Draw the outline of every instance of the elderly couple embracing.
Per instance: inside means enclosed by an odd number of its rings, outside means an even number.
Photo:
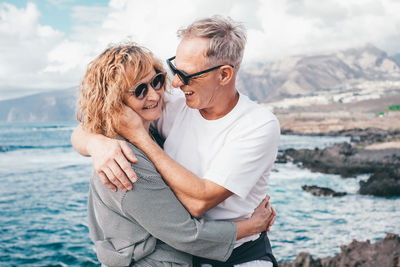
[[[89,64],[80,87],[78,118],[81,124],[75,130],[71,138],[74,148],[83,155],[92,156],[95,169],[91,178],[88,205],[89,230],[99,261],[106,266],[277,266],[267,235],[276,215],[266,194],[270,172],[276,157],[280,131],[276,117],[263,107],[250,100],[236,89],[236,80],[242,59],[246,41],[246,32],[242,25],[228,18],[215,16],[199,20],[177,32],[181,40],[174,56],[165,61],[173,76],[169,80],[163,62],[156,58],[149,50],[134,43],[126,43],[109,47]]]

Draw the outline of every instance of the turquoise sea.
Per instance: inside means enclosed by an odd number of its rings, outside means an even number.
[[[89,177],[91,172],[91,160],[80,156],[72,149],[69,138],[75,124],[56,123],[46,124],[0,124],[0,266],[99,266],[88,234],[86,208]],[[377,241],[390,232],[400,233],[400,198],[381,198],[356,194],[359,181],[369,177],[365,175],[349,179],[343,179],[338,176],[315,173],[292,164],[276,164],[270,178],[270,193],[272,202],[279,214],[269,234],[275,255],[281,261],[293,260],[297,252],[306,251],[317,257],[332,256],[340,250],[340,245],[350,243],[352,239]],[[336,142],[349,141],[346,137],[311,137],[286,135],[281,138],[280,149],[324,147]],[[316,197],[300,189],[303,184],[326,186],[338,191],[347,191],[348,195],[340,198]]]

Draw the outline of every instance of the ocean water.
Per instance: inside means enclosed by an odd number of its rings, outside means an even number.
[[[75,124],[0,124],[0,266],[99,266],[88,232],[86,210],[89,177],[91,172],[91,158],[80,157],[71,147],[69,138]],[[270,190],[271,200],[279,215],[269,234],[275,255],[281,261],[293,260],[297,252],[306,251],[317,257],[332,256],[339,251],[340,245],[350,243],[352,239],[377,241],[390,232],[400,233],[400,198],[383,198],[357,195],[358,181],[369,178],[365,175],[344,180],[338,176],[315,173],[292,164],[276,164],[270,178]],[[325,147],[336,142],[349,141],[344,137],[309,137],[286,135],[281,138],[280,149]],[[326,186],[338,191],[347,191],[348,195],[340,198],[316,197],[300,189],[303,184]]]

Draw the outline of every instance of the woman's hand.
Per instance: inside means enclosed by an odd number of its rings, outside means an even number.
[[[276,211],[275,210],[271,205],[269,201],[271,196],[267,195],[266,197],[258,206],[254,211],[250,219],[251,220],[252,220],[254,226],[257,233],[265,231],[269,231],[275,220],[276,215]]]
[[[237,240],[247,236],[252,236],[250,235],[258,234],[265,231],[269,231],[271,227],[275,220],[276,213],[274,208],[269,204],[270,197],[267,195],[266,197],[258,206],[254,211],[250,218],[245,220],[236,222],[237,228],[237,234],[236,238]]]

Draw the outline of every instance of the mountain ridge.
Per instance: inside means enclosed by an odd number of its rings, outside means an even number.
[[[239,72],[237,87],[241,92],[247,95],[253,100],[267,103],[272,107],[292,107],[299,104],[310,105],[337,102],[344,103],[361,99],[378,98],[386,96],[390,93],[400,94],[400,53],[389,57],[387,53],[370,44],[361,47],[321,54],[290,56],[274,62],[265,62],[244,66]],[[63,90],[57,90],[23,97],[0,101],[0,121],[7,122],[33,122],[56,121],[76,121],[75,117],[77,92],[77,88],[70,88]]]
[[[76,121],[75,115],[77,90],[74,87],[62,90],[57,90],[39,93],[31,95],[0,101],[0,121],[7,122],[36,122],[59,121]]]
[[[393,58],[388,56],[387,53],[370,44],[368,44],[360,48],[353,48],[334,52],[315,55],[308,55],[287,57],[272,63],[258,64],[258,71],[253,68],[244,69],[239,73],[238,88],[241,88],[243,93],[248,94],[253,100],[257,100],[261,102],[268,102],[280,100],[286,98],[311,95],[321,91],[344,88],[350,83],[363,83],[367,81],[396,80],[400,80],[400,66]]]

